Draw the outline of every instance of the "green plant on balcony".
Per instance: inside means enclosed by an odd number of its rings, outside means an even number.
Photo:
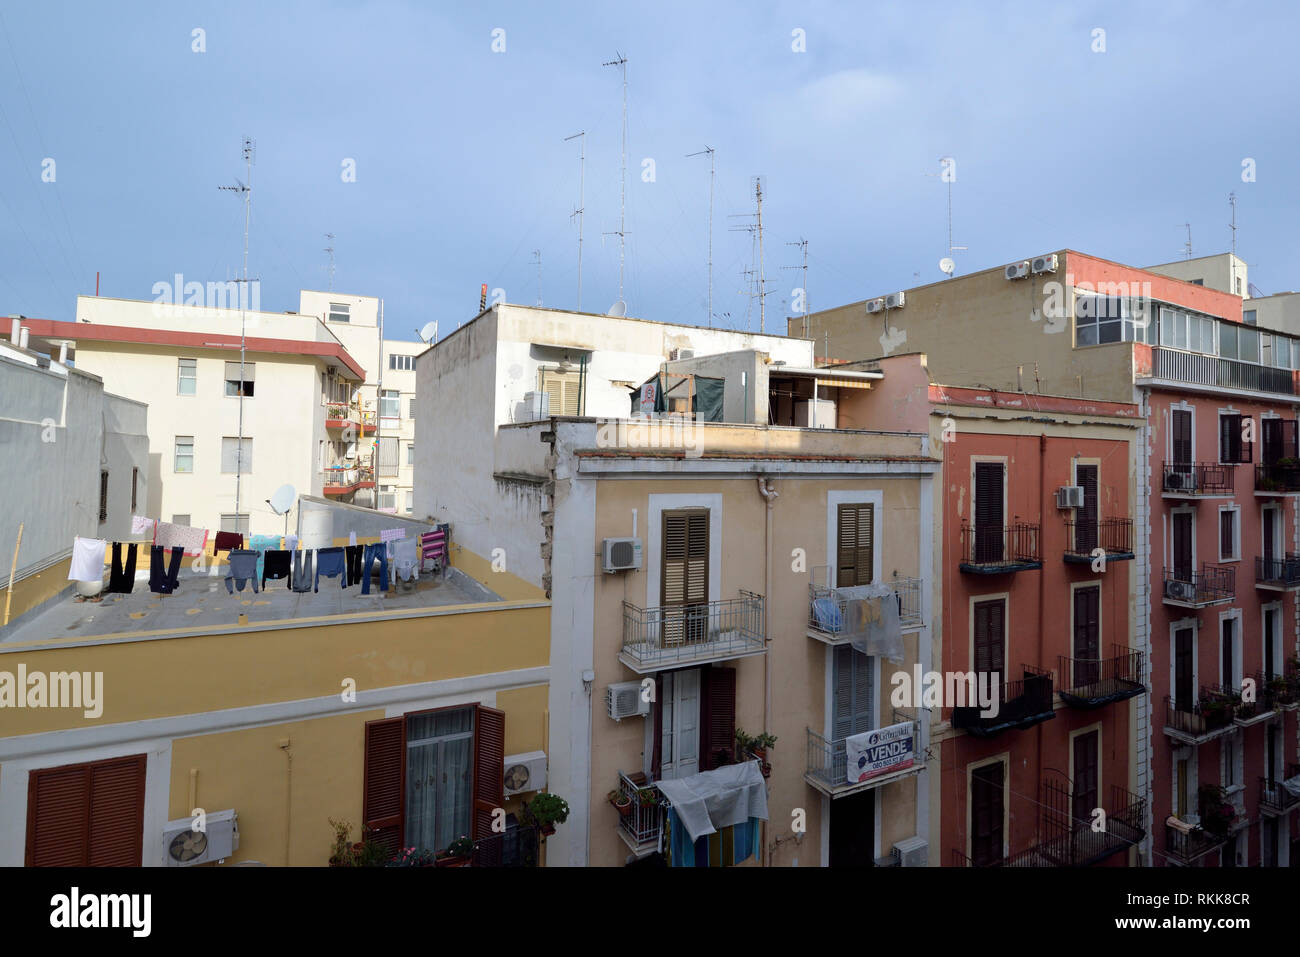
[[[346,407],[339,405],[332,405],[328,407],[328,417],[332,419],[339,419],[344,418],[347,412]]]
[[[471,860],[474,846],[473,839],[466,835],[462,835],[456,839],[445,849],[437,855],[435,865],[441,867],[461,867],[468,866]]]
[[[1199,700],[1198,709],[1200,714],[1204,720],[1207,728],[1214,728],[1219,727],[1231,721],[1235,710],[1233,699],[1223,695],[1203,692]]]
[[[1280,490],[1281,486],[1279,482],[1271,477],[1263,476],[1258,480],[1258,489],[1261,491],[1276,491]]]
[[[1217,838],[1225,837],[1229,833],[1236,818],[1236,811],[1232,804],[1224,799],[1222,791],[1216,787],[1202,787],[1199,794],[1200,816],[1200,824],[1205,831]]]
[[[331,818],[328,822],[335,832],[335,837],[328,863],[330,867],[381,867],[386,864],[390,856],[388,851],[380,844],[369,837],[370,830],[363,828],[363,840],[355,842],[350,840],[351,824],[344,821],[337,821]]]
[[[631,813],[632,805],[632,797],[620,788],[609,791],[607,795],[607,799],[612,806],[618,811],[620,815],[626,817]]]
[[[386,867],[435,867],[436,857],[433,851],[411,847],[404,848],[387,863]]]
[[[1284,457],[1277,460],[1274,464],[1279,467],[1286,469],[1294,468],[1300,465],[1300,460],[1295,457]]]
[[[570,812],[566,801],[557,795],[544,791],[538,793],[535,797],[524,805],[520,813],[521,820],[525,825],[537,827],[544,836],[555,833],[556,825],[566,822]]]
[[[636,791],[637,804],[642,808],[646,808],[654,806],[658,800],[658,794],[655,788],[641,788]]]

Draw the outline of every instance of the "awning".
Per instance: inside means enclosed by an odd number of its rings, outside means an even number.
[[[819,378],[816,379],[816,385],[823,387],[841,388],[862,389],[872,389],[872,382],[868,380],[845,379],[835,378]]]
[[[656,786],[667,798],[692,840],[747,821],[751,818],[768,819],[767,797],[765,783],[757,760],[726,766],[687,777],[657,782]]]

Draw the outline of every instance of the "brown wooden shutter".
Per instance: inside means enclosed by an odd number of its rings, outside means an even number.
[[[133,756],[30,772],[29,779],[26,863],[30,866],[142,866],[143,820],[146,755]]]
[[[971,801],[971,846],[973,863],[977,866],[986,866],[997,863],[1002,859],[1003,847],[1003,792],[1004,768],[1001,763],[993,763],[976,769],[972,772]]]
[[[1075,665],[1074,682],[1075,686],[1085,686],[1095,683],[1099,677],[1100,637],[1099,616],[1100,586],[1077,588],[1074,593],[1074,645],[1073,654],[1076,660]]]
[[[1003,463],[976,462],[975,467],[975,498],[974,509],[976,550],[975,561],[980,562],[995,562],[1003,559],[1005,518],[1004,509],[1004,467]]]
[[[1074,760],[1072,793],[1073,797],[1071,813],[1075,820],[1075,827],[1081,822],[1089,822],[1099,801],[1098,786],[1098,734],[1095,730],[1076,736],[1074,740]]]
[[[700,737],[702,744],[699,765],[701,771],[713,769],[728,764],[734,751],[735,733],[736,672],[733,668],[709,667],[701,671]]]
[[[1173,463],[1180,465],[1190,465],[1192,461],[1192,416],[1189,410],[1173,410],[1172,415],[1172,445]]]
[[[394,855],[403,847],[406,773],[406,717],[368,721],[365,726],[365,744],[362,825],[371,832],[369,836]]]
[[[1174,697],[1176,710],[1182,712],[1191,712],[1194,698],[1193,679],[1194,634],[1192,628],[1181,628],[1175,631],[1175,678]]]
[[[669,608],[706,604],[708,600],[709,538],[709,510],[663,512],[663,536],[661,573],[662,591],[661,604]],[[706,615],[664,613],[661,639],[665,645],[674,645],[688,640],[695,641],[702,640],[708,624]]]
[[[1192,572],[1192,517],[1190,513],[1176,513],[1173,517],[1172,529],[1173,535],[1173,548],[1174,578],[1181,581],[1190,581]]]
[[[837,588],[868,584],[872,581],[874,561],[873,547],[874,521],[874,504],[843,504],[838,507],[837,538]]]
[[[1004,601],[999,599],[990,601],[976,602],[974,609],[974,670],[979,673],[997,674],[1001,676],[998,680],[1003,683],[1007,680],[1005,662],[1005,626]]]
[[[491,836],[493,812],[504,804],[504,790],[503,781],[505,750],[504,746],[505,724],[505,712],[477,704],[475,718],[473,786],[473,803],[472,838],[477,841]]]
[[[1098,467],[1094,465],[1077,465],[1076,476],[1078,483],[1083,489],[1083,506],[1076,512],[1075,539],[1076,551],[1090,553],[1098,544]]]
[[[90,765],[90,866],[141,866],[145,786],[146,755],[137,755],[123,759],[98,763]]]

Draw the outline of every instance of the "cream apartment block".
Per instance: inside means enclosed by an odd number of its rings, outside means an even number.
[[[383,303],[379,298],[329,292],[301,290],[299,313],[319,318],[367,370],[367,378],[360,388],[359,405],[361,417],[357,433],[364,462],[375,470],[376,486],[373,499],[368,497],[361,503],[399,514],[411,514],[413,507],[415,380],[415,356],[425,348],[423,343],[383,338]]]
[[[450,522],[455,543],[492,560],[494,569],[542,586],[552,601],[551,687],[548,708],[549,789],[566,797],[574,816],[549,841],[548,864],[620,866],[665,850],[663,822],[673,804],[655,784],[680,780],[699,787],[736,758],[736,732],[773,734],[766,814],[747,865],[925,863],[935,763],[927,763],[928,715],[891,705],[889,673],[932,666],[931,593],[938,461],[931,457],[926,408],[915,431],[867,432],[875,408],[894,407],[928,385],[919,356],[891,360],[888,369],[841,372],[815,369],[812,341],[500,304],[484,312],[418,358],[417,515]],[[846,634],[810,614],[811,600],[837,584],[886,584],[899,610],[897,661],[855,650]],[[845,743],[848,736],[889,727],[904,738],[914,760],[861,783],[849,783]],[[662,409],[634,418],[632,396],[650,379],[663,391]],[[631,800],[628,814],[610,805]]]
[[[241,311],[84,296],[77,301],[75,322],[27,319],[32,347],[56,356],[63,351],[78,368],[101,377],[105,388],[149,405],[149,498],[138,503],[139,512],[154,518],[216,530],[273,532],[283,524],[266,502],[277,488],[290,483],[299,493],[331,496],[350,502],[367,477],[357,468],[355,447],[346,439],[347,418],[330,420],[327,413],[336,404],[344,408],[367,375],[364,367],[323,323],[309,316],[255,312],[243,313],[244,352],[241,372]]]

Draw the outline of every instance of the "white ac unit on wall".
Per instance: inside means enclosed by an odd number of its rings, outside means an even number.
[[[1194,583],[1172,580],[1165,583],[1165,596],[1170,599],[1181,601],[1194,601],[1196,596],[1196,591]]]
[[[207,814],[202,831],[193,830],[193,818],[186,818],[168,821],[163,830],[163,845],[166,865],[170,867],[184,867],[222,860],[231,856],[239,846],[239,837],[236,811],[232,809]]]
[[[1056,504],[1059,509],[1079,508],[1083,507],[1084,489],[1080,486],[1066,486],[1058,488],[1056,495]]]
[[[1051,254],[1046,256],[1036,257],[1032,262],[1032,271],[1034,274],[1045,273],[1052,273],[1056,272],[1058,265],[1058,258],[1056,254]]]
[[[504,759],[503,772],[504,793],[507,797],[516,794],[544,790],[547,782],[547,754],[539,750],[508,756]]]
[[[1030,271],[1030,265],[1029,261],[1021,261],[1021,262],[1010,264],[1005,267],[1005,278],[1008,280],[1014,280],[1024,278],[1028,276]]]
[[[902,867],[924,867],[928,865],[928,842],[923,838],[914,836],[894,843],[893,848]]]
[[[535,421],[549,417],[549,394],[544,391],[529,391],[524,398],[524,421]]]
[[[867,313],[872,314],[882,311],[885,307],[885,298],[877,298],[867,301],[866,306]]]
[[[905,304],[905,294],[902,290],[885,297],[885,307],[889,309],[902,308]]]
[[[610,684],[606,690],[606,700],[609,717],[618,722],[627,717],[644,716],[649,714],[650,703],[643,695],[642,683],[637,681]]]
[[[603,540],[603,561],[602,565],[604,572],[609,573],[627,570],[640,570],[642,562],[642,546],[640,538],[612,538]]]

